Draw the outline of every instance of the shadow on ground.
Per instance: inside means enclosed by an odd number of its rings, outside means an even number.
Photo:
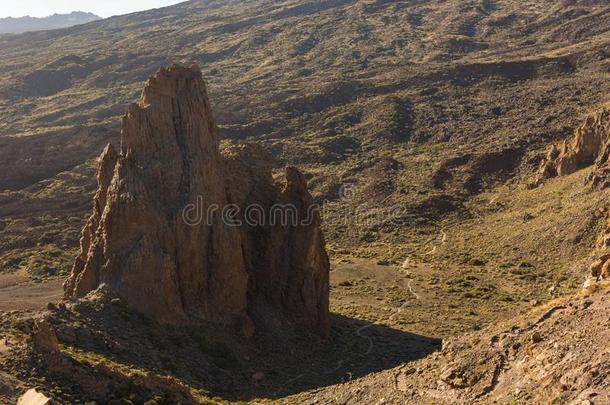
[[[301,342],[300,347],[277,357],[271,363],[279,372],[251,393],[253,397],[274,399],[304,391],[341,383],[383,370],[393,368],[402,364],[422,358],[441,348],[442,340],[401,331],[388,327],[334,314],[331,337],[328,342],[314,344]],[[234,399],[252,399],[247,397]]]
[[[61,309],[55,310],[52,318],[60,340],[83,356],[91,356],[121,370],[131,369],[154,373],[158,375],[175,377],[192,388],[206,392],[209,396],[231,401],[247,401],[257,399],[277,399],[296,393],[344,382],[421,358],[440,348],[441,340],[403,332],[383,326],[335,315],[330,339],[321,342],[301,334],[272,333],[246,340],[235,336],[233,331],[219,331],[217,327],[202,325],[195,327],[168,327],[154,324],[113,300],[109,302],[82,302],[72,311]],[[131,385],[130,390],[107,394],[117,399],[136,394],[143,400],[154,394]],[[77,398],[83,400],[97,400],[86,392],[68,391],[65,398]],[[62,387],[77,387],[77,381],[66,381],[65,374],[61,380]],[[126,385],[118,375],[116,386]],[[85,368],[89,367],[85,362],[80,365]]]

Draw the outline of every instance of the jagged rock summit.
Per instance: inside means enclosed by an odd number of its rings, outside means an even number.
[[[175,324],[202,321],[237,325],[247,336],[259,327],[289,326],[326,336],[329,331],[329,262],[320,225],[320,219],[302,174],[294,168],[286,168],[286,184],[278,185],[273,181],[270,157],[256,145],[234,146],[221,155],[216,128],[202,75],[197,66],[187,67],[175,65],[167,69],[161,69],[147,84],[138,103],[131,105],[123,118],[120,152],[109,145],[101,155],[98,165],[98,190],[95,196],[93,213],[83,231],[80,254],[64,287],[67,299],[80,299],[102,285],[126,301],[132,308],[157,321]],[[249,207],[256,207],[257,223],[243,220],[252,217]],[[231,207],[232,217],[226,218],[224,207]]]
[[[590,165],[594,165],[593,172],[589,175],[588,180],[593,187],[602,189],[610,186],[610,103],[605,105],[587,117],[582,125],[576,131],[573,139],[564,141],[562,146],[553,145],[541,164],[536,178],[532,184],[533,187],[539,186],[546,179],[558,176],[568,175]]]
[[[542,161],[535,179],[529,186],[533,188],[542,185],[544,181],[550,178],[569,175],[588,166],[593,166],[591,171],[587,177],[587,183],[597,189],[607,189],[610,185],[610,103],[605,103],[593,113],[587,116],[584,122],[575,132],[573,139],[564,141],[562,145],[553,145],[548,152],[546,158]],[[610,254],[607,250],[610,246],[610,221],[603,230],[598,239],[597,246],[600,250],[598,259],[593,262],[590,267],[590,275],[596,279],[610,279]]]

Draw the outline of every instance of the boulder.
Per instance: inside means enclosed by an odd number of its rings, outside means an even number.
[[[597,279],[604,278],[610,278],[610,254],[603,254],[595,261],[591,264],[589,270],[591,276]]]
[[[273,161],[262,148],[254,145],[239,145],[220,152],[217,131],[200,68],[176,65],[159,71],[147,84],[138,103],[131,105],[123,118],[120,152],[108,145],[100,157],[97,174],[98,190],[95,196],[93,213],[83,231],[80,253],[65,287],[66,299],[80,299],[103,284],[123,299],[134,309],[159,322],[177,324],[205,321],[236,325],[247,335],[271,317],[281,324],[326,336],[329,331],[328,293],[329,262],[320,225],[321,221],[303,175],[296,168],[287,168],[283,184],[276,184],[272,175]],[[272,214],[278,212],[278,207],[287,211],[290,221],[275,221]],[[265,218],[255,223],[249,220],[253,211]]]
[[[22,396],[17,400],[17,405],[49,405],[54,404],[52,400],[43,394],[38,392],[34,389],[30,389]]]
[[[34,348],[40,353],[51,354],[59,353],[59,344],[57,336],[55,332],[46,320],[35,320],[32,336],[32,340]]]

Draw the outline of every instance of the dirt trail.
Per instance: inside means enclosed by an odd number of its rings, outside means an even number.
[[[12,274],[0,275],[0,311],[27,310],[34,310],[43,308],[47,303],[59,300],[62,296],[63,292],[63,278],[56,278],[50,279],[40,282],[31,281],[24,272],[20,272]]]
[[[26,272],[22,270],[15,273],[7,274],[0,274],[0,290],[18,285],[29,281],[29,278]]]
[[[560,299],[552,305],[543,305],[515,318],[492,324],[479,331],[446,341],[443,350],[420,360],[343,384],[289,398],[284,403],[331,403],[335,404],[386,403],[433,403],[456,404],[523,403],[610,404],[610,383],[606,377],[610,370],[607,347],[610,331],[607,326],[608,312],[610,308],[610,285],[602,283],[577,295]]]
[[[400,270],[401,274],[403,274],[407,277],[410,278],[407,286],[410,293],[414,296],[417,301],[421,298],[419,294],[414,291],[413,286],[413,282],[412,273],[410,269],[410,258],[407,258],[403,264]],[[401,306],[401,308],[399,311],[403,308]]]
[[[411,335],[412,342],[407,341],[409,333],[404,331],[384,332],[384,328],[391,328],[410,306],[415,305],[422,297],[414,291],[412,271],[421,269],[419,265],[410,266],[408,259],[403,266],[397,266],[378,264],[367,259],[353,258],[348,262],[334,263],[330,278],[332,289],[331,300],[336,304],[342,304],[371,309],[375,313],[383,314],[378,320],[374,321],[356,318],[359,325],[351,331],[354,340],[359,342],[358,348],[344,357],[328,363],[327,367],[298,374],[288,380],[288,385],[297,384],[301,381],[314,378],[314,374],[323,375],[342,375],[345,382],[352,379],[354,364],[374,364],[376,356],[387,355],[402,344],[412,344],[412,358],[418,358],[423,354],[433,350],[428,346],[417,348],[421,343],[415,335]],[[382,299],[392,292],[398,292],[407,299],[388,313],[384,313],[392,304]],[[406,355],[401,352],[397,355]]]
[[[296,384],[300,381],[313,378],[312,374],[329,375],[344,375],[345,381],[350,381],[352,377],[350,369],[354,362],[361,361],[370,362],[376,355],[394,350],[393,347],[401,344],[399,335],[392,337],[380,333],[379,328],[396,326],[405,318],[410,318],[407,314],[409,308],[426,306],[434,298],[416,286],[417,276],[430,271],[429,266],[415,258],[407,257],[402,265],[388,265],[376,263],[367,259],[353,258],[346,262],[334,263],[330,278],[332,288],[331,301],[336,305],[344,305],[361,308],[376,321],[359,318],[363,323],[352,331],[354,339],[364,343],[358,349],[342,358],[329,363],[328,368],[298,374],[287,381],[288,384]],[[449,237],[444,230],[440,230],[439,235],[420,247],[419,257],[434,254],[438,246],[446,244]],[[403,299],[395,301],[397,296]]]

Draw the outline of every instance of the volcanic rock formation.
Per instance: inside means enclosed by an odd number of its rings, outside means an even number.
[[[546,179],[553,177],[569,175],[589,165],[596,164],[588,179],[594,187],[603,188],[610,186],[610,105],[606,105],[598,111],[587,117],[584,123],[576,132],[572,141],[566,140],[561,147],[553,145],[541,165],[536,178],[531,186],[538,186]]]
[[[198,67],[173,66],[161,70],[148,82],[138,103],[130,106],[122,124],[121,149],[118,154],[110,144],[102,154],[98,164],[98,190],[95,196],[93,213],[83,231],[80,254],[65,285],[66,299],[77,299],[104,285],[136,310],[157,321],[174,324],[202,321],[237,325],[249,336],[257,326],[289,326],[327,336],[329,329],[328,297],[329,291],[329,263],[320,226],[320,219],[302,174],[294,168],[287,168],[284,187],[273,182],[271,158],[259,147],[252,145],[234,146],[222,156],[204,81]],[[226,217],[226,207],[231,208],[231,218]]]

